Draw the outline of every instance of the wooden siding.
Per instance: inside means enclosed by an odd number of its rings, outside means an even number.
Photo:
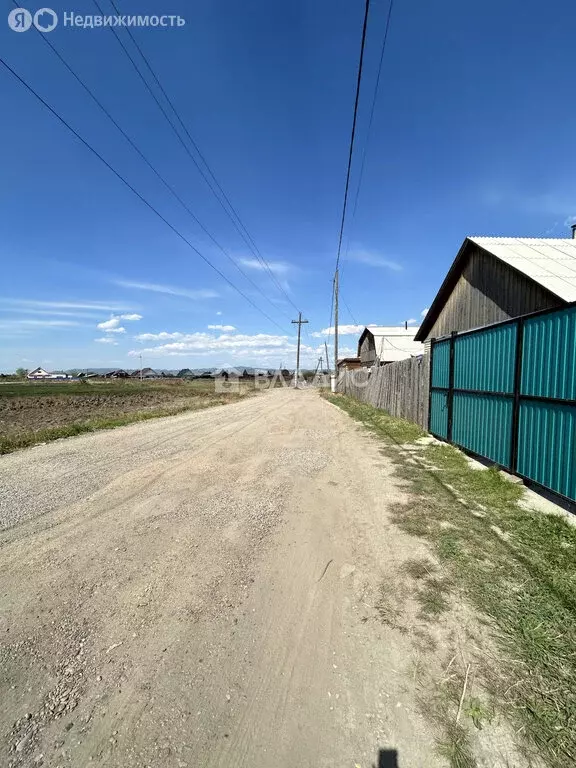
[[[565,303],[534,281],[516,272],[509,266],[477,247],[471,252],[468,262],[426,338],[438,338],[451,332],[467,330],[543,309],[561,306]]]
[[[429,380],[429,354],[418,357],[410,358],[368,370],[345,371],[338,381],[338,391],[388,412],[393,416],[403,418],[416,423],[424,429],[428,430]]]
[[[375,349],[374,338],[372,334],[368,333],[361,344],[360,351],[360,355],[359,355],[362,366],[372,366],[376,359],[376,353]]]

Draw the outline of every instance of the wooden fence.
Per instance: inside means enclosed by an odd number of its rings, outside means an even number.
[[[341,376],[338,383],[338,391],[388,412],[393,416],[403,418],[416,423],[424,429],[428,431],[429,385],[429,372],[430,356],[425,355],[404,360],[368,370],[364,369],[345,371]]]

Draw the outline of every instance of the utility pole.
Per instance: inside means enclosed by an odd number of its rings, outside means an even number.
[[[334,373],[331,382],[331,391],[336,393],[336,389],[338,372],[337,366],[338,362],[338,321],[339,309],[338,305],[339,291],[339,271],[337,267],[334,277]]]
[[[302,324],[306,324],[309,322],[306,320],[302,320],[302,314],[303,313],[299,312],[298,320],[292,320],[291,322],[298,325],[297,350],[296,372],[295,377],[295,386],[298,387],[300,366],[300,356],[301,334],[301,328]]]
[[[329,373],[330,366],[327,344],[326,339],[324,343],[325,348],[325,352],[326,368],[328,371]]]

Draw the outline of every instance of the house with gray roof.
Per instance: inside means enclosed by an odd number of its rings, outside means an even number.
[[[446,335],[454,331],[464,331],[538,311],[560,307],[576,301],[576,223],[572,228],[572,238],[466,237],[458,253],[415,336],[416,341],[423,342]]]
[[[414,340],[415,335],[419,329],[415,326],[401,325],[403,326],[367,326],[362,333],[358,342],[358,356],[362,367],[370,367],[395,362],[423,354],[424,348],[422,343]]]

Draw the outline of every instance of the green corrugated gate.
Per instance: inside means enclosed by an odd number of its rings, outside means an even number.
[[[561,310],[540,312],[472,331],[453,334],[447,338],[432,341],[429,423],[430,432],[571,500],[576,500],[576,304]]]

